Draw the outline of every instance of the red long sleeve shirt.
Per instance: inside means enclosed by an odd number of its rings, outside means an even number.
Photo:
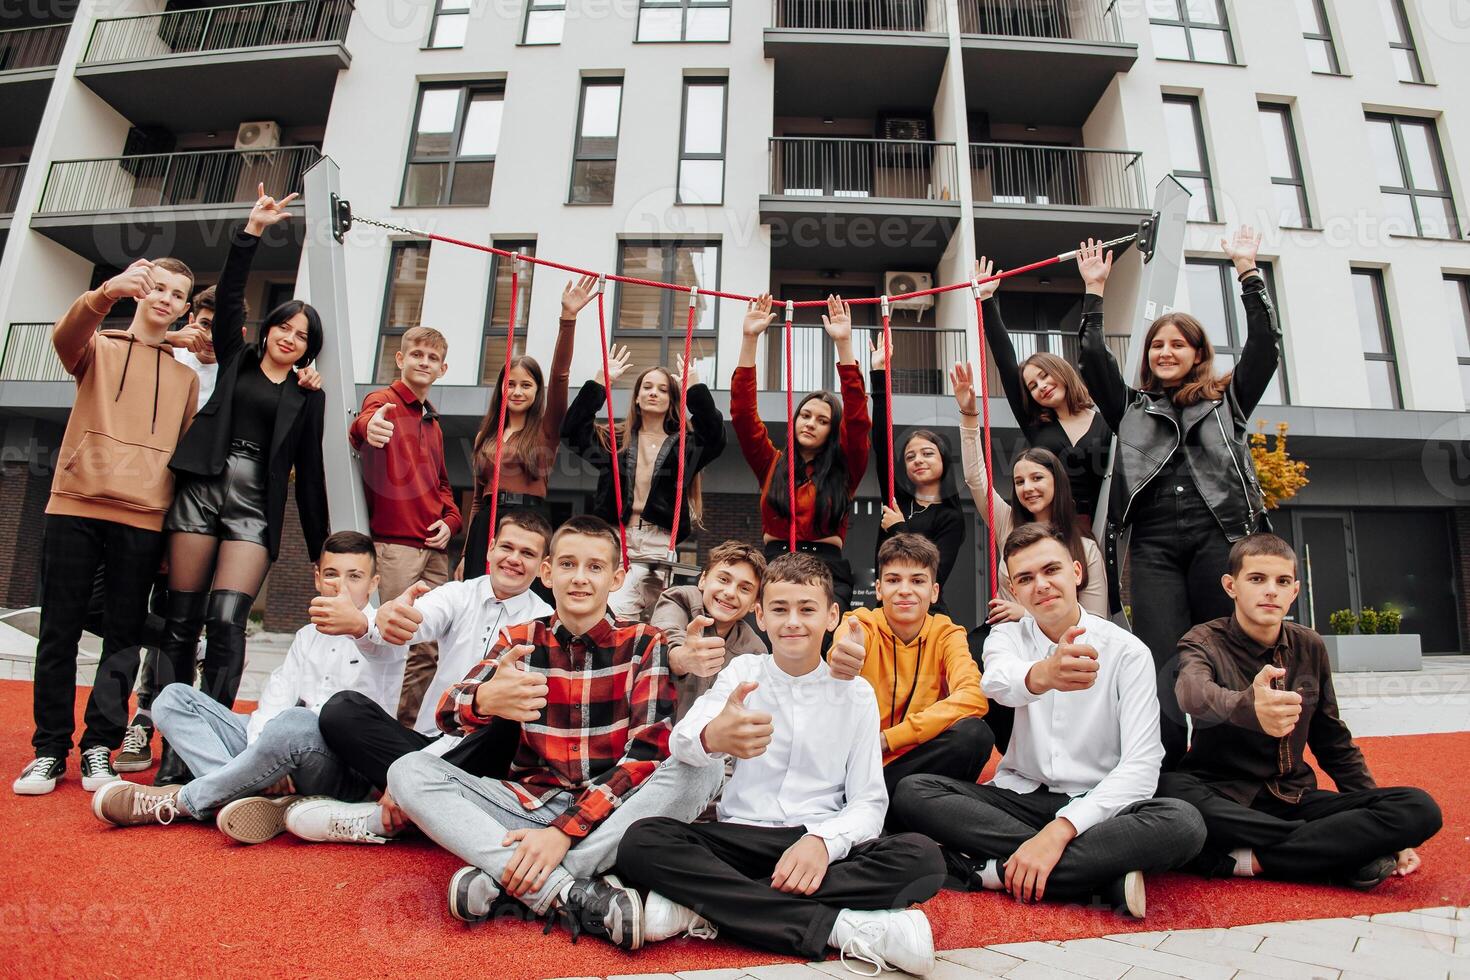
[[[442,430],[432,404],[420,400],[400,379],[386,388],[369,393],[348,432],[352,447],[359,452],[371,534],[375,541],[424,548],[429,526],[442,519],[454,535],[460,531],[463,522],[447,474]],[[393,436],[384,448],[375,448],[366,442],[367,424],[384,403],[392,406],[386,419],[394,424]]]

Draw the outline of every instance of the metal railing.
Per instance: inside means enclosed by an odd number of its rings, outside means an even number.
[[[955,144],[925,141],[800,137],[776,137],[770,139],[769,182],[770,194],[793,197],[818,197],[848,199],[954,200],[957,196],[957,169]]]
[[[97,20],[81,64],[86,65],[217,51],[344,41],[354,7],[352,0],[273,0],[269,2],[231,5]]]
[[[971,175],[974,198],[977,203],[1020,204],[1145,209],[1148,202],[1140,153],[1132,151],[997,143],[971,143],[970,148]]]
[[[1078,365],[1080,353],[1079,341],[1075,333],[1010,329],[1008,333],[1019,363],[1037,352],[1046,352],[1058,355],[1074,366]],[[1107,346],[1120,366],[1125,365],[1130,337],[1125,334],[1107,334],[1104,339]],[[987,368],[989,390],[992,397],[1004,397],[1000,376],[993,361],[989,361]]]
[[[7,217],[13,215],[18,204],[19,194],[26,170],[28,164],[22,163],[0,164],[0,217]]]
[[[967,359],[967,330],[928,326],[893,326],[892,380],[894,393],[910,395],[944,395],[952,393],[947,375],[952,364]],[[794,391],[805,392],[820,389],[837,391],[836,358],[835,350],[820,324],[794,323],[793,330]],[[784,326],[778,318],[766,335],[766,353],[758,378],[760,390],[784,392],[786,384],[784,368]],[[866,381],[869,364],[869,344],[882,345],[882,326],[854,328],[853,345]]]
[[[959,0],[960,34],[1112,42],[1122,42],[1124,38],[1115,0]]]
[[[68,380],[70,376],[60,362],[51,343],[52,323],[11,323],[6,334],[3,351],[0,355],[0,381],[57,381]]]
[[[865,31],[931,33],[945,33],[947,29],[944,0],[773,0],[772,27],[780,29],[805,29],[827,31]]]
[[[37,214],[50,214],[183,206],[253,203],[257,197],[257,184],[262,183],[274,194],[281,195],[301,189],[304,172],[321,156],[318,148],[300,146],[257,151],[221,150],[196,151],[85,160],[52,162]]]
[[[0,73],[57,66],[70,26],[69,22],[35,27],[0,30]]]

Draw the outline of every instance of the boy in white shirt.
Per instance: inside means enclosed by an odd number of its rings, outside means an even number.
[[[1100,899],[1138,919],[1145,915],[1144,873],[1175,869],[1192,859],[1204,844],[1205,827],[1197,811],[1175,800],[1153,800],[1163,757],[1154,665],[1149,649],[1132,634],[1082,609],[1076,596],[1083,569],[1071,556],[1064,537],[1050,524],[1029,523],[1011,532],[1002,551],[1013,589],[1027,616],[993,628],[985,643],[982,688],[988,698],[1015,709],[1014,730],[994,779],[983,786],[929,773],[904,778],[895,796],[895,811],[904,826],[929,836],[945,848],[948,865],[965,886],[1007,892],[1020,901]]]
[[[313,624],[299,629],[284,662],[268,678],[256,711],[248,716],[233,713],[200,691],[181,683],[171,684],[158,694],[152,710],[158,728],[197,777],[186,785],[147,786],[118,780],[103,787],[93,797],[94,814],[104,822],[119,826],[170,824],[177,818],[203,820],[215,814],[219,829],[241,843],[259,843],[281,832],[284,812],[302,794],[326,793],[360,799],[372,788],[328,749],[319,732],[317,714],[332,694],[345,689],[360,691],[390,709],[396,707],[407,648],[361,640],[375,611],[367,603],[378,582],[372,540],[361,532],[337,532],[327,538],[314,574],[318,596],[310,605]]]
[[[934,896],[944,877],[943,857],[934,843],[915,833],[880,838],[889,801],[883,778],[876,698],[870,684],[835,678],[820,655],[823,638],[841,622],[830,573],[822,562],[803,552],[778,557],[768,565],[756,618],[770,639],[772,654],[737,656],[676,726],[670,742],[673,759],[695,767],[719,766],[733,755],[734,771],[719,803],[717,823],[691,824],[663,817],[640,820],[629,829],[619,846],[617,867],[624,877],[646,890],[644,942],[685,934],[709,939],[720,929],[730,938],[782,953],[819,959],[829,946],[880,969],[895,968],[920,976],[934,968],[933,934],[922,910],[893,911]]]

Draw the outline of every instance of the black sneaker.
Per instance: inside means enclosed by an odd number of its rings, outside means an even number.
[[[135,717],[126,730],[121,748],[113,759],[113,768],[118,772],[141,772],[151,767],[153,760],[151,745],[153,731],[151,726],[144,723],[143,718]]]
[[[496,900],[500,893],[492,877],[477,867],[467,866],[462,868],[453,875],[448,885],[448,905],[450,913],[457,920],[472,924],[487,921],[492,915]]]
[[[17,795],[44,795],[53,791],[57,783],[65,774],[65,761],[63,757],[39,756],[28,764],[12,785],[13,792]]]
[[[984,890],[981,873],[988,859],[976,860],[952,848],[942,848],[941,852],[945,862],[947,872],[943,887],[951,890],[972,892]]]
[[[607,876],[599,878],[581,878],[574,881],[547,924],[547,932],[558,919],[566,923],[575,943],[583,932],[601,937],[617,947],[630,951],[637,951],[643,944],[642,918],[643,914],[642,900],[635,890],[624,886],[616,877]]]
[[[193,780],[194,775],[189,769],[187,765],[165,739],[158,768],[153,785],[157,786],[174,785],[186,785]]]
[[[118,780],[117,772],[113,769],[110,759],[111,751],[105,746],[95,746],[82,751],[80,768],[82,776],[82,787],[89,792],[93,792],[110,783]]]
[[[1388,855],[1373,860],[1340,879],[1340,883],[1354,889],[1362,891],[1372,890],[1393,875],[1397,865],[1396,856]]]

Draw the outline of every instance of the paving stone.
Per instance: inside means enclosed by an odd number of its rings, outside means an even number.
[[[1217,928],[1177,931],[1166,934],[1165,938],[1156,948],[1162,948],[1171,938],[1188,937],[1191,941],[1245,951],[1253,951],[1261,941],[1261,936],[1231,929]]]
[[[675,974],[680,980],[738,980],[749,975],[745,969],[708,969],[710,970],[686,971]]]
[[[1186,974],[1161,973],[1141,967],[1132,967],[1122,980],[1180,980],[1181,976],[1191,976]]]
[[[1294,939],[1267,937],[1258,949],[1258,953],[1334,969],[1395,980],[1406,975],[1417,977],[1446,976],[1447,968],[1424,964],[1423,958],[1413,957],[1414,950],[1399,947],[1390,955],[1380,955],[1361,950],[1347,951],[1300,942]]]
[[[1299,936],[1308,942],[1319,942],[1326,946],[1335,943],[1314,938],[1334,934],[1377,939],[1402,945],[1434,949],[1448,954],[1454,951],[1454,937],[1388,922],[1374,922],[1368,916],[1336,919],[1310,920],[1293,923],[1273,923],[1271,934],[1288,937]],[[1233,932],[1263,934],[1259,931],[1267,927],[1246,925],[1233,928]]]
[[[1082,953],[1070,951],[1060,946],[1042,942],[1026,942],[1022,943],[995,945],[991,949],[1031,962],[1052,967],[1097,980],[1119,980],[1128,969],[1125,964]],[[1014,971],[1009,971],[1006,976],[1015,976]]]
[[[819,971],[806,964],[774,964],[758,967],[746,968],[746,974],[759,980],[827,980],[828,974]]]
[[[1033,961],[1022,963],[1005,974],[1005,980],[1077,980],[1080,975],[1049,965]]]
[[[1418,911],[1379,914],[1372,916],[1371,922],[1402,926],[1406,928],[1452,936],[1458,939],[1470,938],[1470,922],[1456,919],[1447,919],[1422,913]]]
[[[620,975],[611,975],[606,980],[679,980],[678,975],[667,973],[648,973],[644,974]],[[729,971],[734,973],[737,978],[740,975],[741,971]]]
[[[1364,938],[1359,941],[1356,951],[1367,956],[1393,959],[1405,965],[1402,973],[1416,973],[1422,970],[1428,972],[1461,969],[1470,970],[1470,963],[1465,956],[1446,951],[1441,951],[1423,947],[1415,947],[1374,939]]]
[[[982,974],[1002,976],[1022,963],[1021,959],[988,948],[972,948],[943,951],[938,954],[939,959],[949,961]]]
[[[1082,939],[1063,942],[1062,948],[1126,964],[1130,967],[1171,976],[1184,976],[1199,980],[1229,980],[1235,972],[1233,968],[1200,962],[1195,959],[1103,939]],[[1126,977],[1131,977],[1135,973],[1132,968]]]
[[[1181,956],[1261,975],[1289,980],[1336,980],[1339,971],[1265,955],[1222,942],[1214,942],[1197,932],[1180,932],[1170,937],[1158,946],[1160,951],[1175,953]]]
[[[1106,936],[1102,938],[1118,942],[1149,949],[1154,948],[1167,937],[1170,933],[1166,931],[1156,931],[1154,932],[1145,932],[1125,933]]]

